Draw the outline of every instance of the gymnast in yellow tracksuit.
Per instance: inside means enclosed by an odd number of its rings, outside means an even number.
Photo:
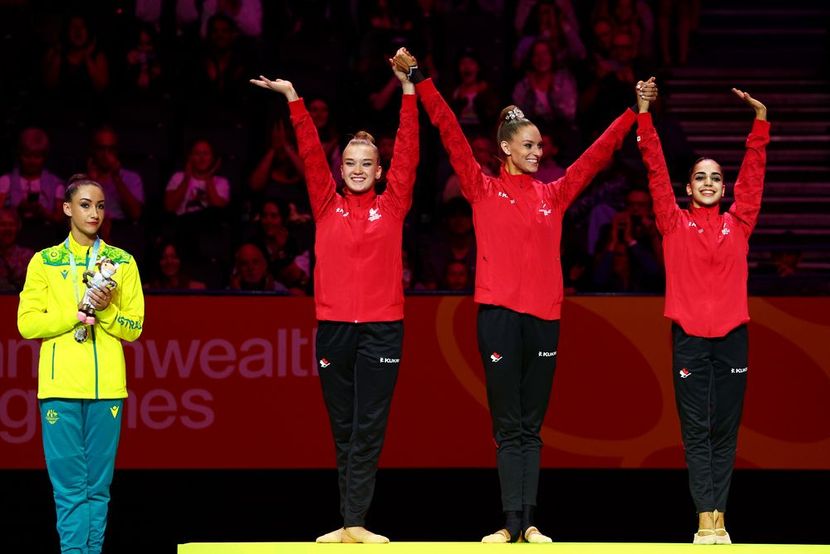
[[[104,218],[104,193],[100,184],[82,175],[71,178],[66,188],[63,208],[70,221],[70,234],[63,243],[37,252],[29,264],[18,310],[18,329],[25,339],[42,339],[38,375],[38,394],[45,459],[55,498],[58,530],[62,553],[98,554],[102,549],[112,477],[122,418],[122,402],[127,395],[125,362],[121,340],[134,341],[141,335],[144,317],[144,299],[138,270],[134,260],[127,252],[104,243],[97,235]],[[89,302],[95,310],[95,323],[91,326],[78,320],[78,308],[87,288],[83,280],[83,272],[94,269],[96,261],[105,257],[118,264],[114,276],[115,288],[89,289]]]

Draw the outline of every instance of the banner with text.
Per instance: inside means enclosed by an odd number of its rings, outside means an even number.
[[[125,345],[130,396],[124,406],[124,426],[117,463],[122,468],[334,468],[333,445],[318,380],[318,363],[313,352],[316,325],[312,298],[232,296],[148,296],[144,333],[138,342]],[[549,409],[542,432],[544,467],[633,468],[684,468],[672,386],[670,324],[662,316],[663,299],[656,297],[571,297],[563,307],[557,370]],[[467,296],[408,297],[403,357],[381,463],[384,467],[493,467],[495,460],[482,367],[476,343],[474,302]],[[738,467],[810,469],[830,469],[830,298],[751,298],[749,381],[738,451]],[[36,398],[39,342],[22,340],[15,326],[17,296],[0,297],[0,468],[39,468],[44,466]]]

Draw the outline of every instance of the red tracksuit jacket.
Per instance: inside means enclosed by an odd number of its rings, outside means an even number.
[[[316,316],[318,320],[360,323],[365,322],[394,321],[403,319],[402,254],[402,232],[404,219],[411,206],[419,154],[419,137],[416,95],[403,95],[400,116],[400,125],[397,133],[392,161],[386,175],[387,189],[379,196],[372,191],[356,196],[345,189],[343,195],[336,193],[336,186],[316,129],[302,99],[288,103],[297,139],[299,154],[303,162],[312,211],[316,226],[316,264],[314,272]]]
[[[747,299],[748,241],[756,222],[761,205],[770,123],[756,119],[746,142],[746,152],[733,190],[734,202],[728,212],[720,214],[718,207],[681,209],[677,204],[658,136],[654,128],[650,113],[638,114],[638,142],[649,177],[649,185],[654,204],[657,226],[662,235],[667,278],[665,316],[680,325],[687,334],[702,337],[723,337],[736,327],[749,321]]]
[[[635,112],[627,110],[568,168],[564,176],[552,183],[544,184],[527,175],[509,175],[503,165],[499,177],[486,176],[474,158],[470,147],[453,113],[431,82],[428,78],[415,87],[432,122],[438,129],[451,163],[460,180],[462,193],[472,206],[477,246],[475,302],[496,305],[548,320],[559,319],[563,290],[560,248],[563,214],[569,205],[600,170],[606,166],[636,120]]]

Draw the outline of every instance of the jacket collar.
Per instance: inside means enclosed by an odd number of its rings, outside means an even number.
[[[509,173],[507,169],[507,163],[502,163],[500,170],[500,178],[508,182],[513,183],[519,186],[525,188],[532,185],[532,184],[535,179],[531,174],[522,173],[515,175]]]
[[[69,247],[71,252],[76,256],[81,257],[85,257],[90,250],[92,246],[86,246],[82,245],[76,241],[72,233],[69,233]],[[102,251],[105,245],[103,240],[100,240],[99,253]]]
[[[353,194],[348,187],[344,187],[343,194],[350,206],[365,208],[372,205],[377,195],[374,187],[363,194]]]
[[[690,202],[689,210],[693,217],[700,218],[709,219],[720,215],[720,204],[712,206],[695,207]]]

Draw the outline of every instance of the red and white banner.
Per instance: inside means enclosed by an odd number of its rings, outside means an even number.
[[[129,394],[118,460],[119,468],[317,468],[334,466],[333,447],[316,371],[313,302],[310,298],[149,296],[142,340],[126,346]],[[558,366],[549,410],[543,430],[545,467],[638,468],[684,468],[672,386],[669,324],[662,316],[662,297],[576,297],[567,299],[563,308]],[[489,467],[495,464],[483,373],[476,346],[475,306],[470,297],[408,297],[403,358],[381,463],[384,467]],[[809,469],[830,469],[830,298],[751,298],[749,381],[738,451],[738,467]],[[2,296],[0,308],[0,468],[39,468],[44,466],[35,396],[38,341],[24,341],[16,330],[17,297]]]

